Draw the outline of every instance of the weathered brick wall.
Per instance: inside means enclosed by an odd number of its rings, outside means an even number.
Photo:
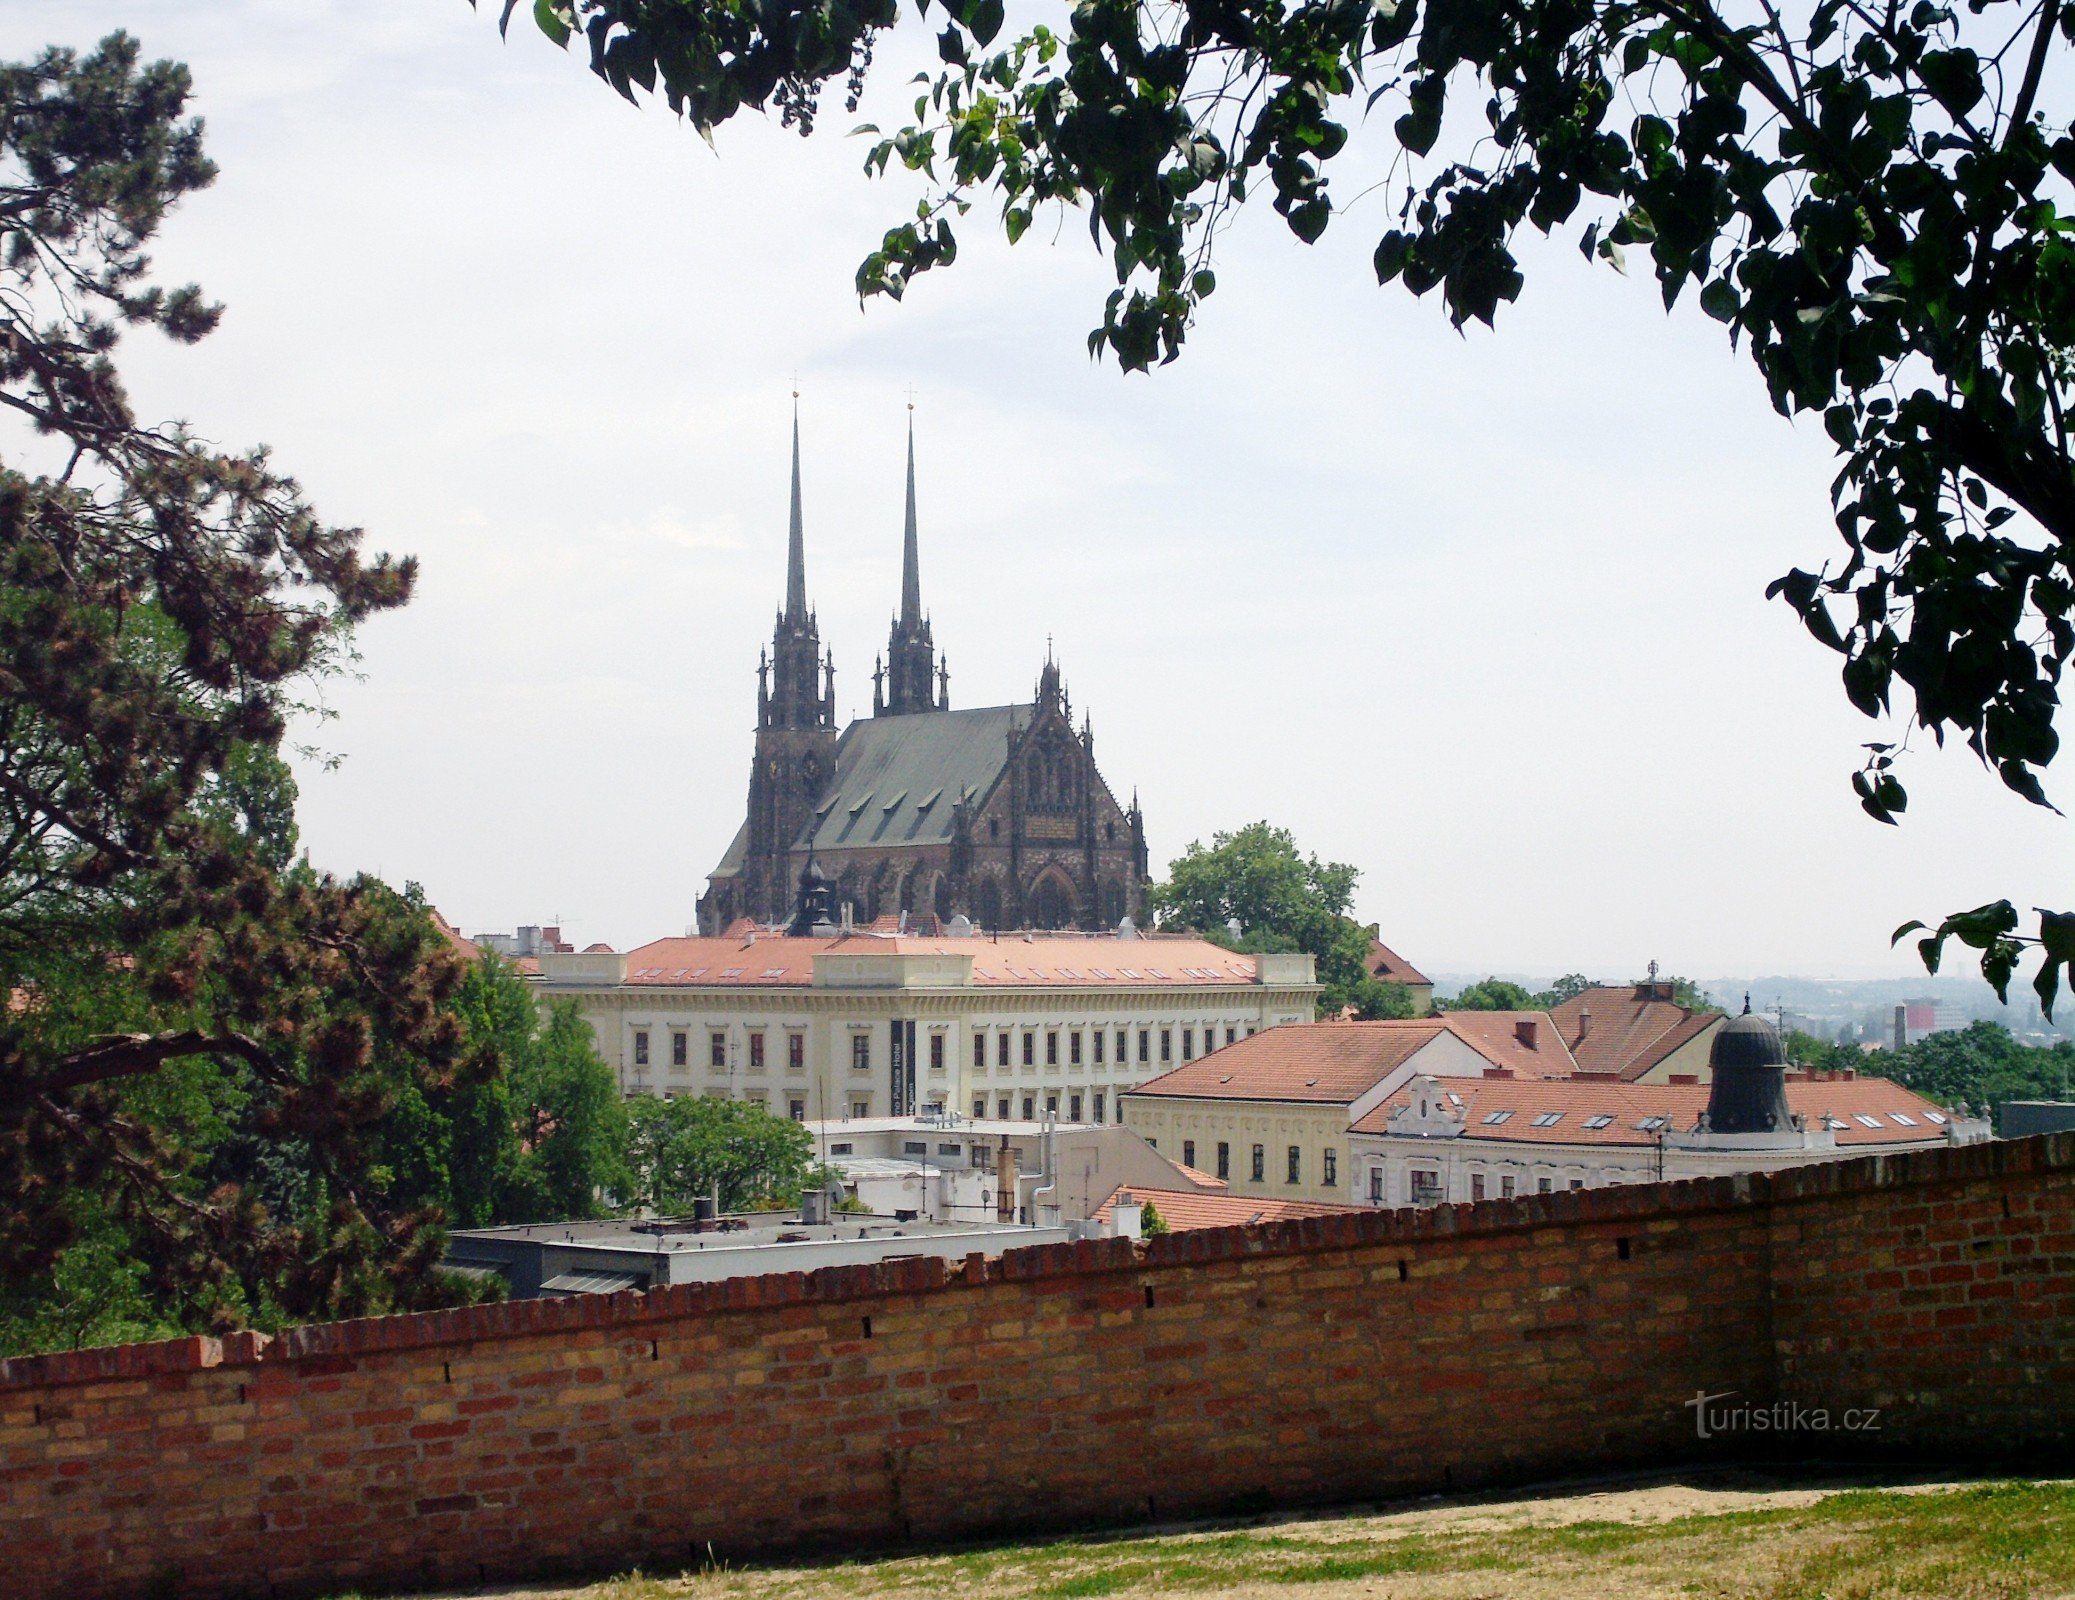
[[[1690,1398],[1730,1390],[1749,1402],[1883,1394],[1892,1420],[1858,1448],[1978,1450],[2074,1437],[2075,1138],[2063,1137],[1754,1178],[1599,1191],[1010,1253],[949,1268],[938,1260],[314,1327],[276,1339],[188,1340],[9,1362],[0,1367],[0,1589],[23,1600],[164,1594],[256,1597],[685,1564],[713,1550],[729,1557],[1338,1500],[1686,1459],[1751,1440],[1696,1441]],[[1834,1440],[1765,1438],[1762,1446],[1833,1452]]]

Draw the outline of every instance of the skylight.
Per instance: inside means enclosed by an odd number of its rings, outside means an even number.
[[[1074,982],[1082,981],[1080,972],[1073,968],[1061,967],[1056,969],[1061,977]]]
[[[1093,976],[1101,981],[1114,981],[1112,973],[1099,967],[1090,969]]]
[[[1611,1114],[1597,1114],[1586,1119],[1581,1126],[1588,1130],[1596,1130],[1605,1128],[1611,1125],[1615,1119]]]
[[[1553,1127],[1561,1121],[1565,1113],[1561,1111],[1550,1111],[1539,1114],[1532,1119],[1531,1125],[1537,1127]]]
[[[724,979],[737,978],[743,975],[744,969],[738,966],[725,969],[718,975]]]
[[[786,969],[782,967],[765,968],[762,975],[765,980],[783,977]]]
[[[1877,1130],[1881,1129],[1882,1125],[1877,1117],[1864,1113],[1854,1114],[1856,1120],[1867,1128]]]
[[[1924,1115],[1926,1120],[1936,1125],[1945,1125],[1948,1119],[1942,1113],[1935,1111],[1926,1111]]]
[[[1901,1126],[1910,1127],[1918,1126],[1916,1120],[1907,1114],[1899,1112],[1888,1112],[1891,1121]]]
[[[1514,1111],[1509,1108],[1488,1113],[1481,1120],[1486,1125],[1498,1125],[1504,1123],[1514,1115]]]
[[[1653,1115],[1643,1119],[1634,1125],[1636,1131],[1651,1132],[1659,1131],[1669,1125],[1670,1117],[1662,1115]]]
[[[1165,971],[1161,969],[1155,969],[1149,968],[1148,970],[1153,978],[1160,981],[1170,981],[1170,975]]]
[[[1135,981],[1141,979],[1141,974],[1138,970],[1129,968],[1120,968],[1119,970],[1123,978]]]

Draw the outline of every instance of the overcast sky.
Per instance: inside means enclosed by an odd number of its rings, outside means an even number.
[[[758,651],[782,595],[790,392],[801,389],[809,590],[837,661],[839,713],[869,712],[871,665],[898,597],[904,407],[915,391],[924,595],[960,706],[1027,698],[1051,636],[1112,788],[1143,797],[1156,869],[1194,839],[1265,816],[1362,873],[1357,910],[1411,961],[1440,970],[1736,973],[1906,974],[1886,938],[1896,923],[1994,899],[2065,901],[2071,832],[1919,734],[1902,829],[1865,820],[1847,782],[1870,725],[1845,705],[1831,658],[1763,590],[1773,576],[1832,557],[1827,440],[1770,412],[1757,376],[1695,308],[1665,316],[1652,283],[1584,263],[1569,239],[1524,244],[1529,291],[1493,332],[1452,333],[1436,304],[1376,289],[1367,261],[1387,212],[1373,195],[1306,249],[1263,207],[1225,241],[1218,290],[1180,363],[1132,377],[1085,355],[1110,280],[1078,216],[1007,248],[969,217],[959,266],[860,309],[852,270],[915,195],[902,181],[868,182],[840,105],[807,142],[750,113],[706,145],[658,105],[635,111],[516,18],[509,44],[462,0],[19,0],[0,12],[9,57],[123,28],[191,65],[221,177],[168,224],[158,259],[229,305],[220,333],[188,351],[139,340],[124,358],[141,406],[231,445],[267,441],[325,514],[423,562],[418,600],[364,628],[360,680],[328,688],[334,720],[308,733],[338,764],[301,766],[303,839],[320,866],[413,880],[469,931],[558,919],[574,938],[626,945],[681,930],[744,809]],[[892,123],[922,36],[881,49],[874,109]]]

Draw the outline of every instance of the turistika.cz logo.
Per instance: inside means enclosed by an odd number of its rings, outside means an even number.
[[[1881,1408],[1856,1408],[1839,1411],[1785,1399],[1767,1405],[1729,1404],[1738,1391],[1702,1392],[1682,1404],[1694,1412],[1697,1437],[1704,1439],[1736,1433],[1857,1432],[1880,1431]]]

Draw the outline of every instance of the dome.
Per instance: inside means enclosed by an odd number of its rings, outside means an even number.
[[[1711,1047],[1710,1064],[1714,1070],[1785,1067],[1787,1058],[1781,1038],[1772,1020],[1762,1014],[1747,1011],[1726,1023],[1717,1033]]]

